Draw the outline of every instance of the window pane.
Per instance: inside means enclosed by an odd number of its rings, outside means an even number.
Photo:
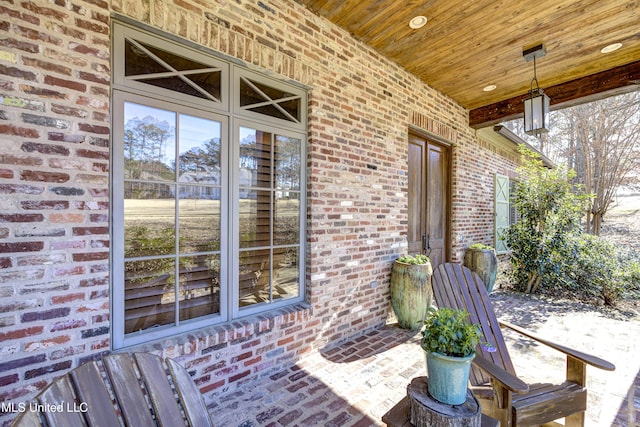
[[[176,116],[173,112],[129,102],[125,102],[124,115],[125,128],[124,133],[124,148],[125,170],[124,175],[125,179],[149,180],[158,181],[175,181],[175,128]]]
[[[270,242],[271,226],[271,191],[264,191],[250,190],[245,193],[245,197],[240,199],[240,213],[239,217],[240,233],[240,248],[268,246],[272,243]]]
[[[260,303],[270,302],[270,252],[268,248],[263,250],[240,251],[239,274],[239,306],[242,307]]]
[[[180,185],[179,214],[179,236],[180,253],[220,251],[220,189],[216,187],[194,186]]]
[[[271,187],[271,134],[269,133],[242,127],[240,130],[240,187]]]
[[[276,136],[275,159],[275,187],[279,189],[288,190],[300,190],[301,164],[301,142],[299,139],[282,136]]]
[[[294,298],[299,296],[299,249],[296,247],[280,248],[274,249],[273,258],[274,258],[273,277],[273,290],[272,295],[274,300],[279,299]]]
[[[179,154],[178,158],[179,170],[179,205],[180,253],[210,251],[216,251],[220,249],[220,218],[221,172],[220,156],[221,144],[221,122],[183,114],[179,115]]]
[[[125,39],[125,76],[130,76],[137,75],[158,73],[167,71],[166,67],[155,60],[149,55],[148,46],[140,43],[134,44],[130,39]]]
[[[179,286],[179,294],[180,320],[183,321],[213,314],[218,314],[220,311],[220,259],[219,255],[206,255],[208,256],[185,257],[180,257]]]
[[[140,79],[138,81],[151,85],[188,95],[204,99],[209,99],[211,98],[196,88],[197,85],[192,85],[187,82],[188,78],[183,76],[181,77],[174,76],[172,77],[168,77],[156,78],[156,77]],[[217,96],[216,99],[220,99]]]
[[[175,270],[173,259],[165,259],[158,258],[148,260],[125,262],[125,333],[135,332],[157,326],[173,324],[175,320],[175,294],[174,290],[175,278],[174,274]]]
[[[287,245],[299,243],[300,214],[300,193],[285,191],[276,191],[274,219],[275,226],[273,232],[274,245]]]
[[[211,185],[220,185],[221,126],[220,122],[188,115],[180,114],[179,119],[179,181],[184,182],[194,182]]]
[[[151,183],[125,182],[124,217],[125,258],[171,254],[175,252],[175,215],[174,186]]]
[[[190,74],[185,77],[191,81],[200,88],[211,96],[215,100],[219,102],[221,99],[221,71],[218,70],[214,71],[209,71],[204,73]]]
[[[151,72],[182,71],[204,69],[209,68],[209,66],[175,54],[138,41],[134,43],[130,40],[126,40],[126,62],[125,75],[150,74]]]

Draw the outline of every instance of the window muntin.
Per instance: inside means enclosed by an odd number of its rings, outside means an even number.
[[[306,120],[304,91],[216,59],[208,55],[116,23],[114,27],[114,128],[112,249],[114,254],[112,277],[114,282],[113,345],[118,348],[159,338],[301,301],[304,295],[304,197],[303,191],[305,179],[303,166]],[[200,87],[214,98],[184,89],[208,73],[207,82],[220,89]],[[240,108],[241,76],[254,93],[247,101],[246,109]],[[254,140],[240,142],[241,128],[253,132]],[[232,93],[235,107],[230,109],[226,99]],[[241,117],[251,117],[255,122],[246,122]],[[174,83],[157,83],[166,78]]]

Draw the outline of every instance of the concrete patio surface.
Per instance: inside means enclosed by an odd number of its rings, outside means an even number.
[[[392,323],[354,338],[335,346],[311,353],[298,363],[260,379],[245,382],[235,392],[220,396],[210,410],[216,425],[225,427],[278,426],[382,426],[381,416],[406,395],[406,386],[412,378],[426,374],[423,352],[419,346],[420,333],[402,330]],[[640,426],[640,317],[637,310],[626,311],[595,308],[574,302],[555,302],[549,299],[498,291],[491,296],[499,318],[523,326],[548,338],[607,359],[616,365],[616,372],[601,371],[591,367],[587,370],[589,395],[586,426]],[[517,372],[524,381],[562,381],[564,373],[564,359],[561,354],[514,334],[505,334]]]

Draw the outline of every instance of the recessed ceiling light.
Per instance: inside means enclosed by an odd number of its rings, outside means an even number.
[[[498,87],[496,86],[498,85],[492,84],[484,87],[483,90],[485,92],[489,92],[494,90]]]
[[[614,43],[604,47],[599,51],[602,53],[610,53],[615,51],[622,47],[622,43]]]
[[[427,17],[423,16],[417,16],[413,18],[412,18],[409,24],[410,28],[414,29],[418,29],[421,28],[426,25],[427,21],[428,21]]]

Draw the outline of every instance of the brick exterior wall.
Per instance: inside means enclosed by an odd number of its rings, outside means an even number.
[[[346,33],[291,0],[149,0],[120,0],[56,1],[34,0],[1,2],[0,41],[0,401],[25,402],[56,376],[110,349],[109,293],[110,24],[112,13],[238,59],[269,74],[300,82],[312,88],[309,105],[307,213],[307,298],[309,303],[137,347],[182,360],[209,400],[278,365],[290,363],[307,352],[383,324],[389,312],[389,276],[392,261],[406,250],[407,198],[407,141],[409,126],[414,125],[453,143],[452,220],[452,258],[460,262],[464,247],[475,240],[493,244],[493,172],[508,174],[515,160],[477,139],[468,125],[467,111]],[[1,414],[0,422],[10,421],[12,414]]]

